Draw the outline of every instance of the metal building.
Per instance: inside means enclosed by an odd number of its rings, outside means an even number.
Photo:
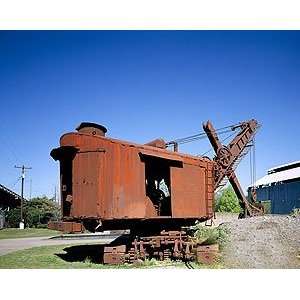
[[[295,208],[300,208],[300,161],[296,161],[294,162],[272,168],[267,171],[267,175],[256,181],[255,183],[257,199],[259,201],[270,201],[271,209],[270,207],[270,212],[274,214],[288,214]]]
[[[21,196],[12,191],[6,187],[0,184],[0,229],[4,227],[5,219],[4,215],[6,214],[4,212],[10,209],[10,208],[14,208],[20,205],[21,201]]]

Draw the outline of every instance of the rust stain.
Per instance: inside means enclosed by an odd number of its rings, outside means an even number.
[[[67,195],[73,200],[66,205],[71,207],[63,211],[64,219],[95,219],[104,220],[141,219],[154,218],[163,220],[167,218],[210,218],[213,213],[212,209],[213,189],[214,184],[212,172],[214,163],[208,159],[171,151],[164,149],[164,142],[159,139],[145,145],[141,145],[105,137],[106,128],[102,126],[89,123],[84,123],[78,127],[80,131],[64,134],[60,140],[60,148],[52,150],[51,155],[61,163],[61,178],[70,177],[64,183],[66,192],[62,191],[62,201],[64,206],[67,201]],[[159,191],[160,195],[155,195],[155,186],[162,185],[167,186],[167,192]],[[162,204],[158,204],[156,200],[158,196],[163,197]]]

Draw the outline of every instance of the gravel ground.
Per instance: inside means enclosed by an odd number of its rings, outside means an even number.
[[[265,269],[276,268],[300,268],[300,217],[295,218],[288,216],[270,216],[257,217],[235,220],[225,223],[219,226],[226,226],[230,231],[229,240],[223,250],[224,265],[228,268],[261,268]]]
[[[238,219],[239,214],[237,213],[227,213],[217,212],[216,211],[215,216],[212,220],[212,226],[215,227],[219,226],[220,224],[237,221]]]

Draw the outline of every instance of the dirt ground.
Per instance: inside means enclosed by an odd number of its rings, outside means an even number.
[[[225,268],[300,268],[300,217],[280,216],[266,216],[235,220],[231,220],[220,225],[225,226],[230,230],[229,240],[223,251],[224,264]]]

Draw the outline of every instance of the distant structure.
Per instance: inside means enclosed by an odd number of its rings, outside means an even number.
[[[3,185],[0,184],[0,229],[3,228],[5,223],[4,212],[12,208],[14,208],[21,205],[21,196],[12,191]]]
[[[257,200],[262,202],[266,201],[270,201],[270,212],[273,214],[288,214],[295,208],[300,208],[300,161],[296,161],[294,162],[282,165],[272,168],[267,171],[267,175],[263,177],[255,182]],[[248,190],[248,195],[250,195],[250,186]]]

